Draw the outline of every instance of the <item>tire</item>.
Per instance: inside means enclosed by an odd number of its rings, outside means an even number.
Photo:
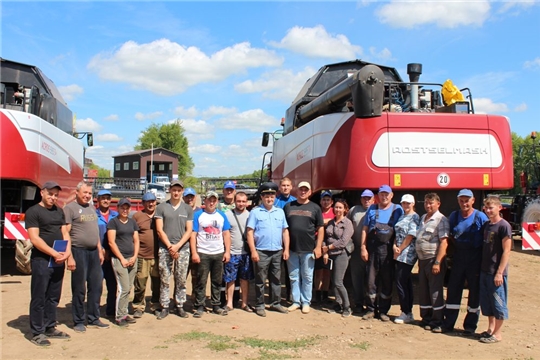
[[[528,204],[525,208],[523,213],[523,217],[522,221],[525,222],[540,222],[540,199],[535,199],[534,201]]]
[[[31,266],[31,254],[33,246],[29,240],[23,240],[17,239],[15,246],[15,259],[17,268],[22,274],[29,275],[32,273]]]

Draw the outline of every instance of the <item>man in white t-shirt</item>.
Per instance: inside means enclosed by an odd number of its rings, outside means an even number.
[[[227,315],[227,310],[220,307],[220,295],[223,272],[223,263],[227,263],[230,259],[230,248],[231,244],[230,233],[230,224],[224,213],[220,210],[215,209],[218,203],[218,193],[209,190],[204,201],[205,206],[204,210],[199,210],[194,214],[193,227],[190,244],[193,263],[197,264],[197,285],[195,291],[196,297],[194,305],[195,311],[193,316],[199,318],[203,316],[205,310],[206,290],[206,284],[209,273],[211,277],[211,302],[213,313],[220,315]]]

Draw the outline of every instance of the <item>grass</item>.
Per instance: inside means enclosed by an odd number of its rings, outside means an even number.
[[[313,345],[317,343],[320,338],[319,336],[314,336],[310,337],[304,338],[291,341],[281,340],[269,340],[257,338],[250,337],[236,340],[243,343],[248,346],[253,347],[257,347],[262,348],[265,350],[278,350],[291,349],[295,350]]]
[[[354,348],[361,349],[359,350],[367,351],[370,345],[367,341],[364,341],[360,343],[351,344],[350,346]]]
[[[187,333],[174,335],[168,342],[189,341],[208,341],[206,347],[216,352],[236,348],[236,344],[231,343],[232,338],[228,336],[217,335],[208,332],[192,331]]]
[[[157,345],[159,346],[154,346],[153,350],[154,349],[166,349],[169,347],[166,345]]]
[[[255,358],[249,358],[246,360],[282,360],[296,358],[296,356],[295,356],[273,352],[271,352],[261,349],[259,352],[259,357]]]

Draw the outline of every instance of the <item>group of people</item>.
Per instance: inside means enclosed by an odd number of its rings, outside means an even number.
[[[151,286],[150,310],[159,321],[173,312],[181,318],[189,317],[184,306],[187,301],[186,282],[191,271],[192,287],[193,317],[200,318],[206,313],[206,287],[210,275],[210,304],[212,313],[224,316],[234,309],[235,286],[240,285],[241,309],[265,318],[267,310],[285,313],[298,310],[305,314],[310,312],[312,302],[328,302],[328,290],[333,286],[336,304],[328,310],[348,318],[354,311],[366,319],[389,321],[393,282],[395,278],[402,314],[393,320],[397,323],[412,323],[413,293],[411,271],[418,258],[419,272],[419,301],[423,327],[434,332],[452,331],[458,316],[465,279],[469,288],[468,310],[464,324],[465,332],[475,333],[480,309],[489,317],[489,327],[479,340],[488,343],[500,341],[502,321],[508,317],[506,305],[507,268],[512,230],[499,214],[500,200],[490,195],[484,202],[485,214],[473,208],[474,196],[470,190],[464,189],[458,193],[459,210],[446,217],[439,212],[440,200],[436,193],[426,194],[424,201],[426,214],[420,217],[414,211],[415,198],[404,194],[399,205],[392,203],[393,191],[388,185],[380,186],[376,199],[372,190],[364,190],[359,204],[350,209],[346,200],[332,197],[331,191],[322,191],[319,204],[313,202],[311,185],[304,181],[297,184],[297,197],[291,195],[293,185],[291,179],[283,178],[278,185],[271,182],[263,183],[259,188],[260,204],[248,211],[248,195],[236,190],[234,181],[225,182],[222,202],[215,191],[207,191],[201,209],[195,203],[196,191],[177,180],[170,184],[170,199],[158,205],[154,193],[148,192],[142,198],[143,209],[131,215],[131,202],[126,198],[119,200],[116,212],[110,208],[112,195],[107,189],[97,193],[97,208],[92,205],[92,185],[83,181],[76,186],[75,199],[61,210],[56,204],[61,187],[55,182],[46,182],[41,191],[41,201],[26,212],[26,226],[33,246],[30,315],[32,342],[41,346],[50,346],[50,338],[65,339],[71,337],[56,328],[56,309],[60,299],[65,266],[71,272],[73,330],[84,333],[87,327],[106,328],[110,326],[99,319],[103,279],[107,287],[106,314],[119,326],[128,326],[144,315],[147,306],[145,297],[148,278]],[[453,264],[446,301],[442,295],[448,243],[453,250]],[[288,307],[282,305],[281,269],[286,272],[288,295],[292,304]],[[350,303],[344,279],[348,268],[351,275],[354,308]],[[254,280],[255,304],[248,304],[249,283]],[[57,249],[54,242],[59,239],[67,240],[66,249]],[[134,287],[131,317],[129,313],[129,295]],[[265,299],[265,285],[269,284],[269,307]],[[170,295],[171,275],[174,279],[172,305]],[[220,298],[223,285],[225,289],[225,302]]]

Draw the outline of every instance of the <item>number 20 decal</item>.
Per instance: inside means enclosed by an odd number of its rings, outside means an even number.
[[[448,174],[444,173],[441,173],[437,175],[437,182],[439,186],[444,187],[448,186],[450,183],[450,177]]]

